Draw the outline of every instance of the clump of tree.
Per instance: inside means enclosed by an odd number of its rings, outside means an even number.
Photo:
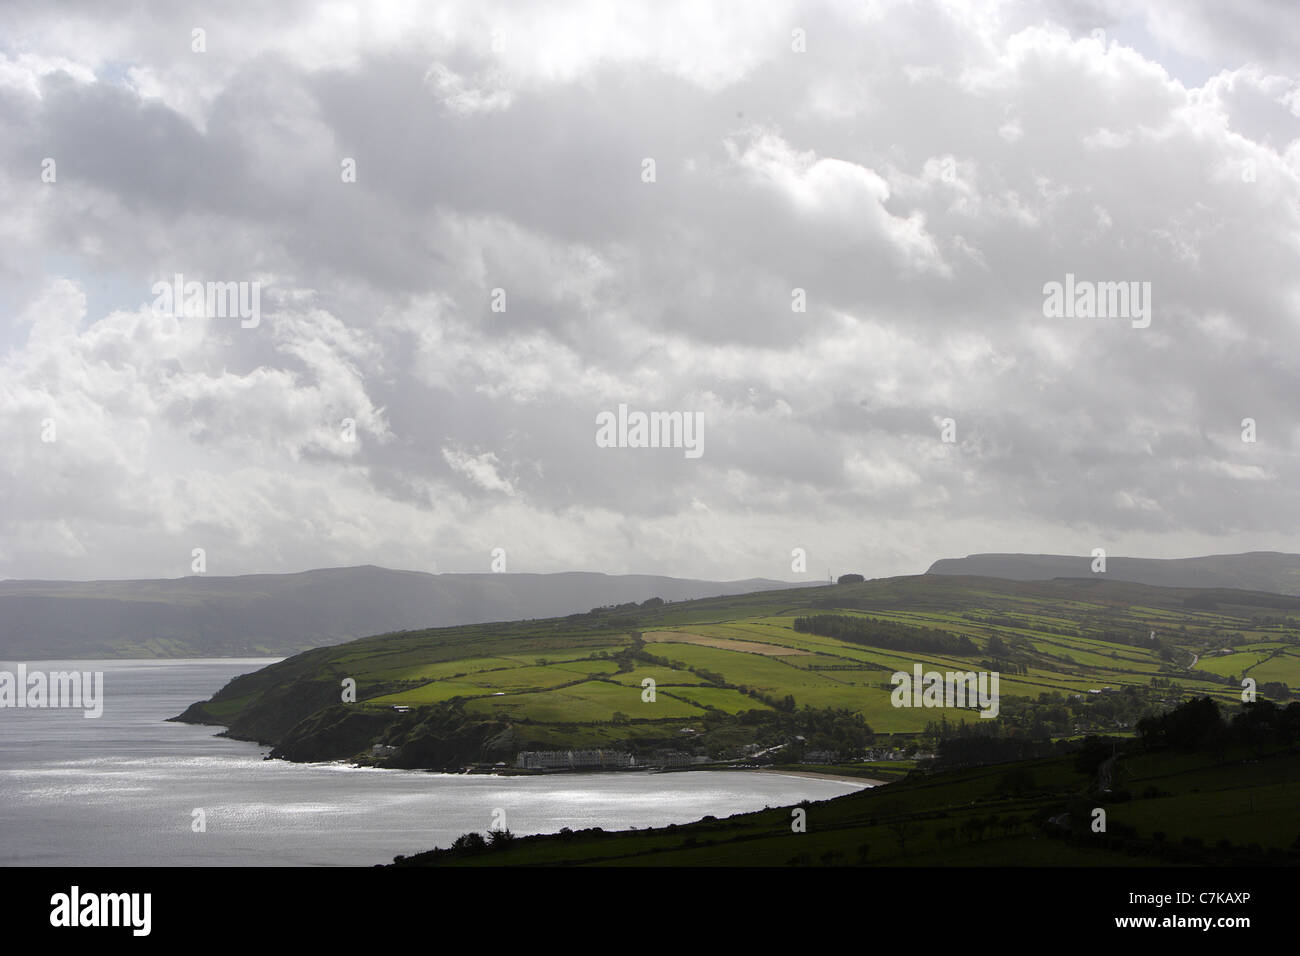
[[[1028,666],[1022,658],[1028,657],[1023,650],[1010,644],[997,634],[993,634],[989,639],[986,651],[989,657],[983,662],[989,670],[996,671],[1001,673],[1028,674]]]
[[[1147,749],[1201,750],[1235,744],[1255,747],[1266,746],[1290,746],[1300,742],[1300,702],[1294,702],[1282,707],[1266,699],[1244,704],[1230,722],[1225,720],[1217,702],[1207,696],[1185,702],[1167,713],[1144,718],[1136,723],[1139,743]]]
[[[1277,681],[1260,683],[1258,689],[1260,695],[1271,699],[1284,701],[1292,697],[1293,695],[1289,687],[1285,682]]]
[[[837,584],[851,584],[862,583],[866,580],[863,575],[858,573],[848,573],[839,576],[836,581]]]
[[[982,725],[968,725],[964,723],[954,728],[940,741],[933,765],[935,769],[950,769],[1013,762],[1050,756],[1058,752],[1058,746],[1049,739],[1034,739],[1021,735],[1007,735],[999,729]]]
[[[475,831],[460,835],[452,844],[451,849],[468,854],[480,852],[486,848],[488,844],[484,837]]]
[[[788,698],[778,710],[753,710],[735,714],[712,712],[696,723],[704,725],[703,731],[695,737],[695,746],[719,758],[746,756],[754,746],[764,749],[790,745],[797,736],[804,736],[804,749],[836,751],[845,760],[865,753],[874,738],[873,730],[860,713],[847,708],[822,708],[796,707],[792,698]],[[765,758],[769,762],[789,762],[790,755],[784,751]],[[677,748],[683,745],[679,737],[665,743]]]
[[[936,629],[874,619],[844,615],[815,615],[794,619],[794,630],[803,633],[810,633],[854,643],[895,650],[941,653],[962,656],[974,656],[980,651],[977,646],[969,637],[956,635]]]

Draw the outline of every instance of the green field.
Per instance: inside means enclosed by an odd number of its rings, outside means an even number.
[[[225,724],[233,735],[273,742],[311,740],[310,754],[350,757],[381,741],[400,748],[429,733],[446,737],[441,708],[453,707],[469,744],[454,751],[456,761],[512,760],[515,751],[545,746],[676,746],[686,725],[700,731],[696,750],[717,759],[744,743],[743,713],[837,709],[858,714],[875,734],[919,734],[938,721],[979,723],[976,711],[894,707],[889,676],[895,671],[999,671],[1002,725],[1049,736],[1129,732],[1143,708],[1165,708],[1196,694],[1236,704],[1242,691],[1226,678],[1250,676],[1281,700],[1300,682],[1300,614],[1274,596],[1217,590],[1210,608],[1194,591],[1093,580],[1023,582],[942,576],[917,576],[645,606],[630,605],[560,618],[381,635],[302,654],[233,681],[210,701],[193,706],[184,719]],[[795,619],[832,615],[903,633],[904,643],[881,646],[795,629]],[[920,629],[941,634],[962,652],[907,649]],[[343,705],[338,688],[347,677],[356,682],[357,702]],[[658,687],[654,703],[641,699],[646,677]]]
[[[549,692],[525,693],[472,700],[466,707],[471,713],[520,719],[525,718],[544,723],[602,723],[611,721],[616,713],[654,720],[696,717],[704,713],[702,708],[666,694],[657,695],[654,702],[643,701],[641,689],[612,682],[591,681]]]

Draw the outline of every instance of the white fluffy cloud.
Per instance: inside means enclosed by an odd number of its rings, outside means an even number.
[[[815,572],[913,573],[940,556],[995,550],[1179,554],[1293,546],[1300,433],[1293,400],[1300,341],[1300,70],[1276,5],[1144,7],[1126,2],[641,4],[300,3],[219,15],[180,2],[146,18],[125,2],[58,11],[16,4],[0,14],[0,266],[0,576],[81,578],[186,574],[192,547],[206,548],[210,574],[368,563],[442,570],[486,570],[492,547],[506,547],[512,571],[583,569],[788,578],[791,548],[804,547]],[[595,447],[595,415],[618,406],[704,413],[706,454]],[[1153,323],[1043,317],[1043,285],[1065,279],[1152,283]],[[151,309],[152,285],[177,273],[200,280],[262,283],[262,321],[174,318]],[[1256,420],[1257,442],[1241,441],[1244,418]]]

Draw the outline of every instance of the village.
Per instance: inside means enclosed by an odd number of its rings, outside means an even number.
[[[675,749],[663,749],[643,754],[617,749],[576,749],[518,752],[512,765],[504,761],[471,763],[462,767],[460,772],[475,774],[495,773],[508,775],[583,771],[656,771],[698,768],[717,769],[756,769],[803,766],[824,768],[881,762],[922,761],[935,758],[933,753],[914,752],[890,747],[871,748],[850,759],[836,750],[803,750],[805,739],[800,735],[785,743],[763,748],[756,744],[745,745],[741,756],[722,759]],[[390,745],[378,744],[372,746],[369,756],[379,761],[394,756],[399,749]]]

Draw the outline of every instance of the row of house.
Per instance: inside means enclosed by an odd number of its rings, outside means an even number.
[[[838,751],[824,750],[811,750],[804,753],[803,758],[801,762],[807,764],[836,764],[839,760],[840,756]]]
[[[708,763],[710,758],[703,755],[698,755],[677,751],[661,751],[644,760],[645,766],[666,767],[680,767],[693,766]]]
[[[596,749],[592,750],[542,751],[526,751],[518,753],[515,764],[517,769],[540,770],[569,769],[599,769],[645,767],[682,767],[703,764],[709,761],[709,757],[677,751],[661,751],[653,755],[639,759],[630,753],[612,750]]]
[[[525,751],[518,754],[516,760],[516,769],[570,769],[593,768],[624,768],[637,766],[635,757],[630,753],[611,750],[596,749],[592,750],[546,751]]]

